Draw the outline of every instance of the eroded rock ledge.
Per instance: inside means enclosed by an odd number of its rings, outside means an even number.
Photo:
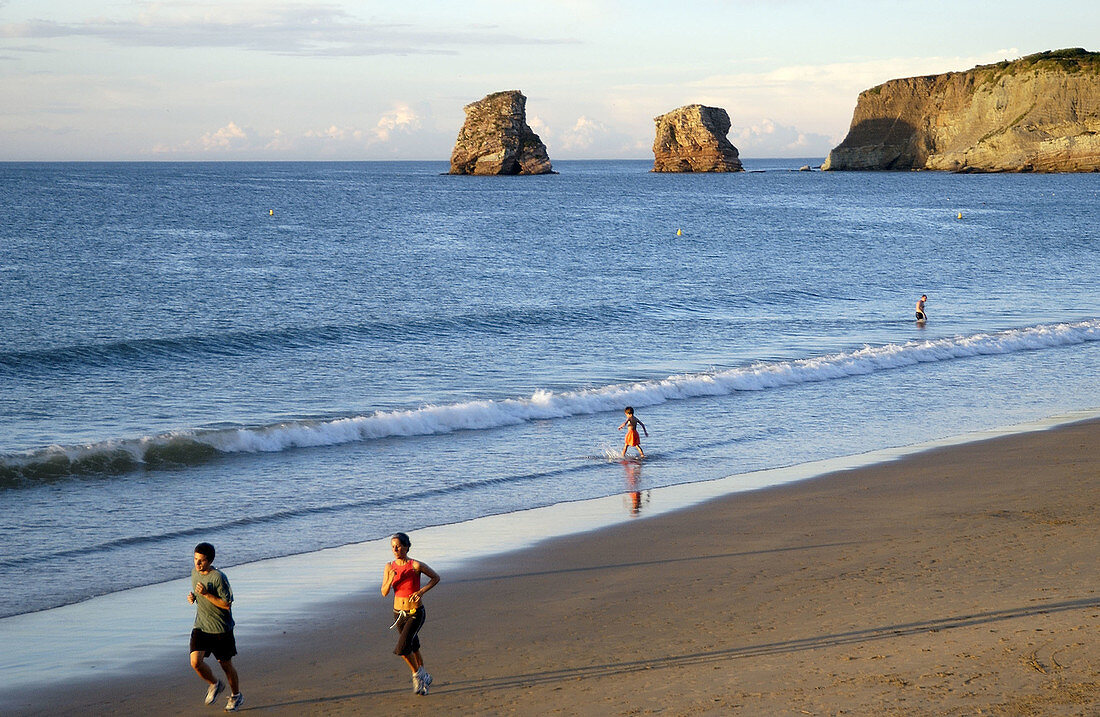
[[[744,171],[737,150],[726,137],[732,124],[725,109],[694,104],[682,107],[655,118],[656,135],[653,147],[654,157],[653,172],[733,172]]]
[[[549,174],[553,172],[545,145],[527,124],[525,113],[526,97],[518,90],[491,93],[481,100],[465,106],[466,119],[460,131],[451,156],[450,174],[487,175]]]
[[[1034,54],[1014,61],[976,67],[968,71],[892,80],[860,93],[848,137],[831,152],[821,168],[825,170],[902,170],[919,169],[984,172],[1077,172],[1100,171],[1100,55],[1079,48]]]

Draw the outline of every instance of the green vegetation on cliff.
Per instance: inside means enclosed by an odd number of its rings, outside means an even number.
[[[1052,50],[1033,54],[1011,61],[1006,60],[995,64],[975,67],[972,72],[983,73],[978,84],[982,84],[996,82],[1002,78],[1028,71],[1045,70],[1059,70],[1067,73],[1088,72],[1100,74],[1100,53],[1088,51],[1082,48],[1069,48],[1058,50]]]

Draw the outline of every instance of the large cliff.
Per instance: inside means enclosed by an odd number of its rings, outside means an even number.
[[[459,133],[451,158],[450,174],[503,175],[532,174],[545,174],[553,172],[545,145],[527,124],[525,113],[526,98],[518,89],[490,94],[481,100],[465,106],[465,121]]]
[[[1071,172],[1100,171],[1100,54],[1078,49],[1043,52],[1010,62],[979,66],[964,72],[892,80],[860,93],[848,137],[830,153],[821,169],[828,170],[899,170],[920,169],[989,172]]]
[[[654,158],[653,172],[731,172],[744,171],[736,149],[726,137],[732,123],[725,109],[694,104],[677,109],[655,118],[656,134],[653,146]]]

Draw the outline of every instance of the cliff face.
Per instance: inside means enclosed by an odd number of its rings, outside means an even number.
[[[553,173],[545,145],[527,124],[525,114],[526,97],[518,90],[492,93],[479,101],[465,106],[466,119],[460,131],[451,156],[450,174],[504,175]]]
[[[965,72],[893,80],[860,93],[848,137],[829,154],[822,170],[919,169],[991,172],[1071,172],[1100,171],[1100,54],[1076,49],[1035,54],[1015,61],[977,67]]]
[[[744,171],[737,150],[726,137],[731,125],[727,112],[723,109],[694,104],[677,109],[655,118],[656,134],[653,149],[655,159],[653,172],[731,172]]]

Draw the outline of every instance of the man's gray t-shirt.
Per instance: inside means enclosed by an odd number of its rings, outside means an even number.
[[[232,591],[228,580],[224,574],[219,570],[211,568],[206,575],[199,573],[197,569],[192,568],[191,577],[192,589],[196,598],[196,616],[194,627],[204,632],[216,634],[230,631],[234,625],[231,610],[217,607],[194,588],[200,582],[204,584],[207,592],[231,605],[233,601]]]

